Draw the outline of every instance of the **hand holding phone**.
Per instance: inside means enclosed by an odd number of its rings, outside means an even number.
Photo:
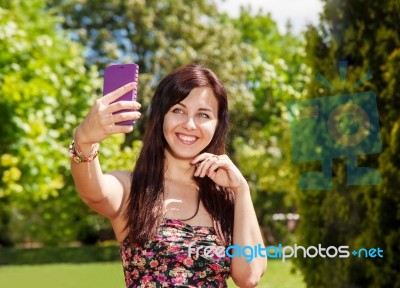
[[[104,75],[103,96],[129,83],[134,82],[138,83],[139,66],[133,62],[129,64],[113,64],[106,67]],[[134,89],[126,93],[112,103],[120,101],[136,101],[137,97],[137,84]],[[132,125],[136,122],[129,120],[131,121],[125,121],[114,123],[117,125]],[[115,114],[130,111],[128,110],[121,110],[113,114]]]

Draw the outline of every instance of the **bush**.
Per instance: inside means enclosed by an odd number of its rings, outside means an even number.
[[[0,249],[0,265],[30,265],[39,264],[62,263],[78,263],[101,262],[120,261],[119,251],[119,247],[114,245],[105,247],[97,246],[67,247],[57,247],[35,248],[30,249],[4,248]]]

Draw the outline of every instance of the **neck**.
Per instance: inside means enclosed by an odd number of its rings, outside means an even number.
[[[165,152],[166,157],[165,158],[165,178],[168,179],[177,179],[181,182],[192,182],[193,180],[193,176],[195,169],[195,165],[191,164],[191,159],[181,159],[174,157],[167,149]]]

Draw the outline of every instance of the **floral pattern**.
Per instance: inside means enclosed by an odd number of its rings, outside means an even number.
[[[187,224],[179,220],[169,219],[165,218],[160,227],[154,240],[148,241],[141,247],[135,247],[127,238],[122,244],[120,250],[125,277],[126,285],[128,288],[139,287],[227,287],[226,281],[230,275],[230,258],[224,254],[222,258],[220,253],[214,253],[204,254],[204,249],[196,249],[201,246],[221,246],[222,244],[213,227],[193,226]],[[189,256],[189,246],[191,246],[191,252]]]

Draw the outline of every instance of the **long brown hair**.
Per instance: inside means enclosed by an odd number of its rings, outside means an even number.
[[[188,96],[192,89],[199,87],[207,87],[211,88],[218,102],[218,122],[216,130],[210,143],[202,152],[207,152],[219,155],[226,153],[225,146],[225,141],[228,128],[228,110],[227,95],[222,83],[210,69],[198,64],[190,64],[176,69],[162,79],[157,88],[151,102],[150,111],[141,151],[132,174],[131,190],[125,215],[127,220],[128,238],[135,243],[142,244],[154,236],[163,216],[164,206],[164,178],[165,150],[167,145],[163,132],[164,116],[172,106],[180,102]],[[233,195],[232,190],[217,186],[209,177],[199,178],[195,179],[199,188],[200,199],[215,223],[218,223],[217,230],[227,244],[231,242],[233,230]]]

